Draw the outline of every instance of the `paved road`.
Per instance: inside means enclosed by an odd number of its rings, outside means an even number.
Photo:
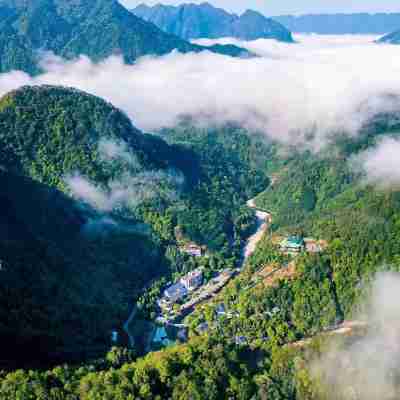
[[[257,225],[257,229],[255,233],[247,239],[246,244],[242,251],[243,259],[243,264],[254,252],[258,243],[259,243],[265,233],[268,229],[272,221],[272,217],[270,213],[258,210],[256,205],[254,199],[250,199],[247,203],[247,206],[256,210]]]

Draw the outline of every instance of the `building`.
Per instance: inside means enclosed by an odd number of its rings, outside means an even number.
[[[164,296],[169,303],[174,303],[179,300],[185,297],[188,293],[188,289],[180,282],[177,283],[171,286],[164,291]]]
[[[303,252],[305,249],[305,243],[303,237],[299,236],[289,236],[288,238],[284,240],[280,243],[280,247],[281,251],[285,253],[296,254]]]
[[[216,311],[217,316],[225,316],[226,314],[226,312],[225,305],[221,303],[217,306],[215,311]]]
[[[178,340],[179,340],[184,343],[188,341],[188,329],[186,328],[182,328],[178,331],[177,336]]]
[[[190,243],[180,248],[182,252],[195,257],[199,257],[203,256],[203,249],[202,247],[198,245],[193,243]]]
[[[118,337],[119,335],[117,331],[112,331],[111,334],[111,340],[113,343],[117,343],[118,341]]]
[[[203,284],[203,270],[200,268],[193,271],[181,278],[180,283],[185,286],[185,287],[188,291],[192,291],[196,289]]]
[[[305,240],[304,238],[305,244],[305,248],[307,252],[312,253],[318,253],[322,252],[326,249],[328,245],[326,241],[322,240],[317,240],[310,238],[306,238]]]
[[[246,345],[247,343],[247,338],[244,336],[239,336],[239,335],[235,337],[235,341],[236,345]]]
[[[201,335],[207,333],[209,329],[209,326],[207,322],[204,322],[200,324],[196,327],[196,331]]]
[[[153,343],[162,344],[160,345],[168,346],[173,343],[169,340],[165,327],[161,326],[163,327],[158,327],[153,338]]]

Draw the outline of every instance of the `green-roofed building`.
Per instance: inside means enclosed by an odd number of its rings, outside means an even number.
[[[164,326],[162,326],[157,328],[154,336],[152,341],[157,344],[165,346],[168,346],[174,343],[169,339],[169,338],[166,330]]]
[[[305,245],[304,238],[300,236],[289,236],[289,237],[282,241],[280,245],[281,251],[286,253],[295,254],[301,253],[301,252],[305,250]]]

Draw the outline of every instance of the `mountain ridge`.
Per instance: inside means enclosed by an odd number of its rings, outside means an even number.
[[[241,15],[232,14],[221,8],[217,8],[208,3],[195,4],[191,3],[187,3],[176,7],[159,4],[152,7],[142,4],[138,5],[132,12],[142,18],[155,24],[165,31],[188,40],[194,39],[205,38],[233,37],[244,40],[254,40],[262,38],[269,39],[274,39],[285,42],[294,42],[291,33],[283,26],[279,23],[253,10],[248,10]]]
[[[306,14],[297,16],[295,15],[284,15],[271,17],[285,26],[293,32],[300,33],[333,34],[373,34],[382,35],[399,29],[400,25],[400,13],[377,13],[373,14],[367,13],[339,13],[335,14]]]
[[[193,44],[175,36],[164,32],[154,25],[135,16],[115,0],[77,0],[72,3],[65,0],[37,0],[30,2],[15,0],[1,0],[0,6],[0,72],[7,72],[14,69],[20,69],[31,74],[36,74],[40,72],[38,50],[45,50],[67,59],[73,59],[81,55],[87,55],[92,61],[97,62],[119,53],[127,64],[132,64],[140,57],[146,55],[164,55],[175,49],[183,53],[207,50],[222,54],[236,56],[249,52],[245,50],[222,48],[209,48]]]
[[[398,45],[400,44],[400,29],[397,30],[386,35],[376,41],[379,43],[382,43]]]

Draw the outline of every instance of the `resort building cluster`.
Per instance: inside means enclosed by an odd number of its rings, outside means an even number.
[[[173,304],[182,299],[186,296],[193,291],[202,285],[203,281],[203,270],[200,268],[189,273],[180,279],[180,281],[169,287],[164,291],[164,297],[159,301],[163,304],[160,305]]]

